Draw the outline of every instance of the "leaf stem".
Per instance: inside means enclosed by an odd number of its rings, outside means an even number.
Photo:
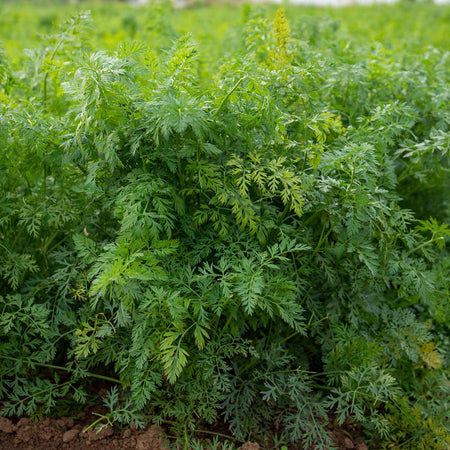
[[[434,235],[431,239],[421,244],[414,248],[409,251],[408,250],[407,256],[411,255],[411,254],[416,252],[417,251],[430,244],[433,243],[434,239]]]
[[[238,80],[232,88],[227,94],[224,98],[216,111],[213,115],[213,118],[216,118],[218,114],[221,110],[229,98],[233,93],[239,86],[242,81],[247,78],[247,75],[245,75]]]
[[[223,433],[207,430],[199,428],[194,430],[193,429],[193,433],[198,433],[207,434],[235,441],[236,442],[243,443],[247,442],[234,437],[234,436]],[[169,425],[175,426],[179,425],[179,423],[175,421],[163,419],[161,419],[161,423],[163,423]],[[142,416],[149,419],[151,419],[153,416],[144,415],[146,416]]]
[[[1,354],[2,358],[8,359],[14,361],[20,361],[18,360],[26,361],[30,365],[35,365],[40,367],[53,369],[57,370],[61,370],[73,373],[77,371],[67,367],[49,364],[36,362],[31,360],[27,358],[19,358],[2,355]],[[104,380],[119,384],[124,384],[121,380],[106,376],[89,372],[85,372],[86,377],[90,377]]]

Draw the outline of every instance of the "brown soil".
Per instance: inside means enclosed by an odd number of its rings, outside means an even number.
[[[35,422],[25,418],[20,419],[16,425],[9,419],[1,418],[0,423],[0,450],[14,449],[33,450],[52,450],[56,449],[67,450],[80,450],[84,449],[95,450],[123,450],[127,449],[146,450],[165,450],[169,448],[164,443],[164,431],[159,427],[153,425],[144,430],[129,429],[125,430],[115,430],[110,426],[105,427],[99,432],[93,429],[84,432],[86,425],[80,421],[76,423],[71,418],[57,419],[48,418]]]
[[[84,430],[99,417],[92,414],[99,411],[99,408],[91,408],[78,415],[75,419],[69,418],[56,419],[52,418],[45,418],[38,421],[33,421],[27,418],[22,418],[15,423],[14,421],[0,416],[0,450],[13,450],[17,449],[26,450],[116,450],[169,450],[164,430],[160,427],[153,425],[148,426],[145,430],[138,430],[132,427],[124,430],[113,429],[110,425],[98,432],[94,429]],[[356,437],[347,431],[341,430],[334,430],[330,424],[329,433],[335,443],[342,449],[369,450],[361,437]],[[240,450],[263,450],[257,443],[249,442],[241,445]]]

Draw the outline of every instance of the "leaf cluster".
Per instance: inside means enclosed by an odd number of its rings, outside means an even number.
[[[28,70],[34,66],[34,75],[24,80],[19,69],[0,58],[0,92],[6,100],[0,108],[0,309],[1,392],[7,414],[46,414],[62,400],[86,401],[85,379],[98,377],[121,386],[112,388],[105,401],[111,412],[102,419],[112,422],[142,424],[150,414],[157,422],[171,422],[182,437],[205,425],[224,419],[237,439],[274,437],[283,443],[296,442],[328,450],[333,445],[325,427],[332,411],[339,426],[354,418],[379,445],[401,445],[411,441],[419,448],[445,448],[448,443],[448,409],[440,390],[448,384],[449,256],[445,246],[448,236],[449,199],[441,195],[448,182],[448,54],[433,48],[420,55],[395,55],[379,45],[366,47],[317,37],[307,42],[291,30],[281,9],[272,22],[255,12],[238,32],[243,41],[211,76],[202,71],[198,49],[189,35],[179,37],[163,51],[156,51],[139,42],[125,42],[113,52],[91,50],[80,36],[89,18],[83,14],[69,22],[50,41],[53,50],[42,49],[29,53]],[[157,32],[164,40],[172,32],[167,25]]]

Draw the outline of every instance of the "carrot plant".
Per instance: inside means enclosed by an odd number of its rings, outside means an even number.
[[[29,52],[20,67],[0,56],[0,237],[0,337],[2,414],[49,415],[68,401],[82,403],[88,399],[87,380],[100,379],[115,385],[105,397],[107,422],[144,424],[147,419],[174,426],[187,447],[193,431],[224,419],[236,439],[260,439],[272,434],[278,441],[328,449],[334,446],[325,428],[333,413],[339,426],[351,418],[363,427],[367,437],[385,447],[411,444],[420,449],[448,447],[448,389],[449,257],[444,245],[449,236],[448,217],[449,62],[447,52],[433,47],[420,54],[392,52],[378,44],[366,46],[334,39],[337,28],[324,22],[324,35],[299,35],[291,29],[282,9],[270,20],[256,10],[247,10],[247,24],[234,30],[236,46],[230,54],[205,69],[205,61],[192,38],[165,27],[152,42],[126,41],[110,52],[91,48],[89,15],[83,13],[65,23],[43,46]]]

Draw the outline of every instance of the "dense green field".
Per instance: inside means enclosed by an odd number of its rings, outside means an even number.
[[[330,9],[244,5],[176,10],[163,2],[138,8],[122,4],[89,4],[90,13],[75,5],[5,2],[0,5],[0,242],[0,392],[4,416],[59,414],[93,401],[88,386],[95,379],[108,382],[107,413],[98,423],[141,426],[147,421],[170,424],[184,448],[201,448],[194,430],[221,422],[237,440],[255,439],[268,449],[296,443],[305,448],[334,449],[327,425],[360,427],[368,443],[379,448],[448,449],[449,443],[450,257],[448,251],[450,208],[450,69],[449,8],[426,3]]]
[[[273,5],[257,6],[201,7],[178,9],[167,7],[143,6],[135,7],[125,3],[108,2],[104,3],[86,2],[75,4],[62,4],[58,2],[27,2],[5,1],[0,3],[0,40],[12,57],[18,57],[22,48],[35,47],[40,35],[46,35],[70,15],[87,9],[91,10],[95,26],[89,37],[95,48],[112,49],[122,40],[131,38],[152,42],[159,35],[191,33],[202,50],[220,55],[227,51],[233,51],[231,39],[236,38],[234,30],[245,24],[251,11],[273,16],[278,6]],[[406,3],[398,5],[357,6],[338,8],[323,8],[286,6],[290,27],[305,41],[324,33],[321,39],[334,37],[364,44],[379,42],[388,48],[410,49],[419,51],[429,45],[450,51],[450,8],[445,5]]]

